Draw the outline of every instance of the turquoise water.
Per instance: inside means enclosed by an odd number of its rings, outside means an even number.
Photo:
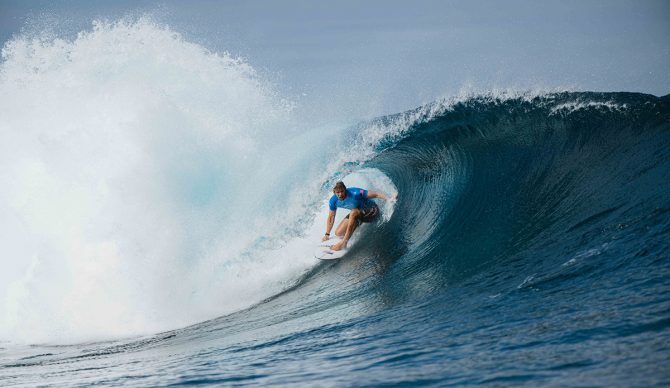
[[[317,263],[288,289],[242,311],[182,329],[137,338],[72,345],[7,346],[3,349],[1,374],[5,383],[120,384],[143,385],[196,384],[322,384],[367,385],[390,384],[667,385],[670,329],[670,266],[668,261],[670,144],[668,99],[636,94],[563,93],[528,99],[497,100],[483,97],[468,99],[431,119],[414,123],[402,137],[382,143],[365,166],[377,168],[391,178],[401,194],[391,219],[364,232],[376,235],[370,242],[356,244],[348,256],[338,261]],[[395,123],[401,115],[380,119]]]
[[[669,385],[667,367],[670,354],[670,98],[633,93],[547,92],[482,93],[441,100],[408,111],[364,121],[314,129],[294,115],[292,106],[242,60],[211,52],[148,20],[99,25],[73,40],[16,38],[5,45],[0,78],[0,146],[0,242],[4,246],[0,314],[0,385],[126,385],[141,386],[202,384],[405,385]],[[319,262],[312,253],[323,232],[330,187],[336,180],[399,195],[397,202],[381,202],[383,218],[361,228],[348,256],[334,262]]]

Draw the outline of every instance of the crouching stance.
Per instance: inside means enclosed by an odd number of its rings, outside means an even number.
[[[341,241],[330,248],[335,251],[347,248],[347,244],[355,229],[363,222],[372,222],[378,218],[380,211],[378,205],[370,199],[374,198],[387,199],[386,195],[380,192],[358,188],[347,188],[342,181],[337,182],[333,190],[334,195],[330,198],[329,205],[330,212],[327,221],[326,232],[322,240],[325,241],[329,239],[331,230],[334,224],[337,208],[343,208],[352,210],[349,214],[337,227],[335,233],[337,236],[342,237]]]

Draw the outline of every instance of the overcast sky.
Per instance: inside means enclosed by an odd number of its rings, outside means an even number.
[[[361,117],[401,111],[441,97],[454,95],[463,89],[485,90],[494,88],[529,89],[549,88],[606,91],[632,91],[663,95],[670,93],[670,1],[624,1],[620,0],[580,1],[296,1],[34,1],[0,0],[0,39],[3,43],[22,30],[34,30],[47,26],[63,36],[75,36],[76,32],[91,28],[91,21],[97,19],[115,20],[121,17],[148,14],[185,37],[214,51],[226,51],[243,57],[266,77],[276,83],[281,92],[303,105],[321,108],[326,115],[334,106]]]

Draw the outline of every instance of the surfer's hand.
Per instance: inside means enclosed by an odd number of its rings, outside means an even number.
[[[330,237],[329,235],[324,235],[322,239],[322,243],[323,242],[327,241]]]

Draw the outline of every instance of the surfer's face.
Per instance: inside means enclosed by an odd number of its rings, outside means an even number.
[[[344,190],[339,189],[335,189],[334,192],[335,195],[341,200],[345,199],[346,195],[346,191]]]

